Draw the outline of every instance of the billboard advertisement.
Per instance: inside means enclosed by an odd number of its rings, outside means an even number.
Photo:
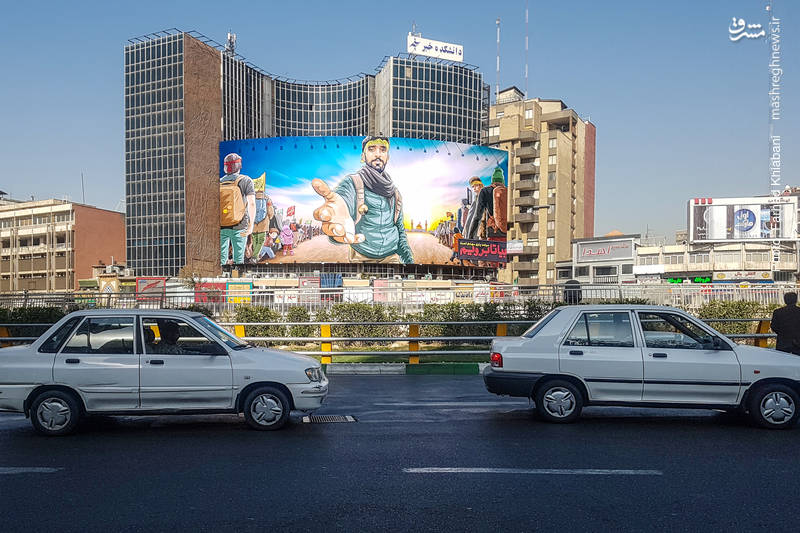
[[[797,197],[780,197],[720,198],[697,198],[688,202],[689,242],[769,241],[782,240],[794,240],[798,239],[797,224]]]
[[[496,242],[505,251],[507,224],[508,155],[506,151],[460,143],[379,137],[278,137],[220,142],[220,259],[222,264],[283,263],[389,263],[405,264],[476,265],[458,258],[458,241],[463,238]]]
[[[618,240],[607,240],[600,242],[578,242],[576,245],[576,263],[582,263],[612,260],[621,260],[632,259],[634,254],[634,239],[620,239]]]

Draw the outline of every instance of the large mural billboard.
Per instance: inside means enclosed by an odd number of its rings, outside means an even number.
[[[357,262],[488,266],[459,256],[459,239],[490,241],[505,250],[507,223],[508,152],[486,147],[439,141],[371,136],[367,137],[278,137],[220,142],[220,260],[222,264],[287,263],[353,263]]]

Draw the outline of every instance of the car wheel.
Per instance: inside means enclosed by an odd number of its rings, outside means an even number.
[[[284,392],[274,387],[265,386],[257,388],[248,395],[243,406],[245,420],[249,426],[258,430],[277,430],[284,426],[288,421],[291,407],[290,403]]]
[[[792,388],[781,384],[771,384],[760,387],[751,395],[749,403],[749,411],[753,421],[760,426],[771,429],[787,429],[794,426],[800,414],[800,408],[798,404],[798,395]]]
[[[583,398],[579,389],[571,382],[559,380],[553,380],[545,383],[538,387],[534,399],[537,411],[542,418],[550,422],[561,423],[568,423],[573,422],[580,416],[583,405]]]
[[[41,393],[37,396],[31,405],[30,416],[33,427],[40,433],[49,436],[61,436],[73,432],[77,425],[80,414],[80,404],[73,394],[57,390],[52,390]]]

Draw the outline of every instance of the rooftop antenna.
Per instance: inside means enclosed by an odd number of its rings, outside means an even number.
[[[497,47],[496,70],[496,76],[495,99],[495,104],[497,104],[499,94],[500,78],[500,20],[499,16],[496,20],[496,37]]]
[[[84,177],[83,172],[81,172],[81,178],[82,198],[82,203],[85,204],[85,196]]]
[[[235,33],[233,33],[229,30],[227,34],[227,39],[225,47],[225,52],[230,55],[235,55],[236,38],[237,38]]]
[[[412,21],[412,30],[411,34],[414,36],[421,36],[421,33],[418,33],[415,21]]]
[[[528,27],[529,29],[528,20],[529,22],[528,0],[526,0],[525,11],[525,67],[524,71],[525,85],[524,99],[527,100],[528,98],[528,64],[529,42],[529,34]]]

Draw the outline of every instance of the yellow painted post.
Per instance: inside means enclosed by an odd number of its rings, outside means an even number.
[[[241,338],[245,336],[245,326],[240,324],[236,324],[235,326],[234,324],[234,333],[236,336]]]
[[[321,337],[327,338],[331,337],[331,324],[321,324],[320,329]],[[321,342],[321,351],[326,352],[332,352],[332,346],[331,342]],[[332,364],[332,356],[328,355],[323,355],[321,358],[321,364]]]
[[[507,324],[497,324],[496,331],[496,336],[500,337],[501,336],[507,336]]]
[[[761,320],[758,325],[756,333],[761,334],[765,334],[770,332],[771,320]],[[754,340],[754,345],[759,347],[766,348],[768,344],[768,339],[764,338],[758,338]]]
[[[419,324],[409,324],[409,337],[419,337],[420,329]],[[419,351],[419,341],[409,341],[408,345],[409,351],[415,352]],[[408,363],[411,364],[419,364],[419,355],[410,355]]]
[[[9,337],[10,335],[8,329],[5,327],[0,327],[0,337]],[[0,347],[12,346],[11,345],[11,343],[0,343]]]

